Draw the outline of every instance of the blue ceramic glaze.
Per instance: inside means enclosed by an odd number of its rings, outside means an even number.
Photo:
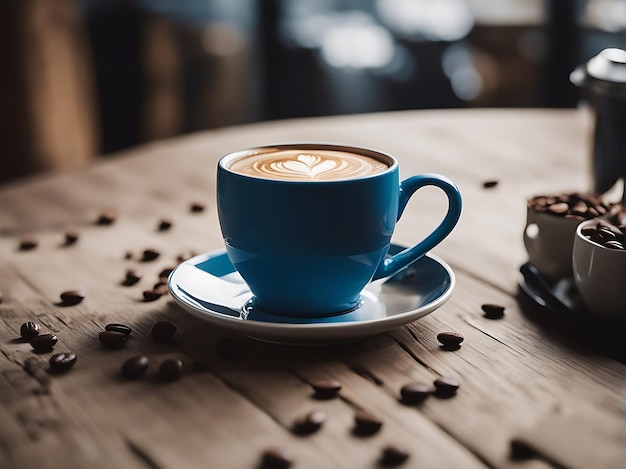
[[[318,182],[273,180],[237,174],[226,168],[231,161],[247,153],[241,152],[225,156],[218,165],[217,184],[217,200],[219,220],[229,259],[250,287],[259,308],[274,313],[292,316],[319,316],[336,314],[357,307],[361,290],[373,278],[390,276],[417,260],[447,236],[454,227],[461,213],[461,194],[451,181],[437,175],[423,175],[411,177],[400,184],[396,159],[376,151],[333,145],[311,144],[272,146],[273,148],[327,149],[363,154],[384,162],[390,167],[382,172],[355,179]],[[384,261],[395,226],[412,194],[426,185],[435,185],[445,192],[449,200],[449,209],[441,225],[421,243]]]

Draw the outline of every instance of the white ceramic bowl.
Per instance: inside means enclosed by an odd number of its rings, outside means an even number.
[[[626,317],[626,250],[609,249],[587,239],[582,233],[583,228],[596,224],[598,220],[589,220],[580,224],[576,230],[572,258],[572,264],[576,285],[586,306],[593,314],[605,316],[619,316]]]

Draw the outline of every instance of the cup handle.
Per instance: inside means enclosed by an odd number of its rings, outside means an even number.
[[[373,280],[391,276],[420,258],[447,237],[457,223],[461,214],[462,202],[460,191],[452,181],[442,176],[431,174],[424,174],[411,177],[401,182],[397,220],[399,220],[411,196],[419,189],[425,186],[434,186],[443,190],[448,199],[448,210],[444,218],[437,228],[418,244],[382,261],[374,275]]]

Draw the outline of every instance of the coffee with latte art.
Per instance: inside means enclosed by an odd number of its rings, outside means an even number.
[[[266,179],[292,181],[325,181],[354,179],[382,172],[388,169],[390,165],[369,156],[336,150],[314,149],[276,149],[247,155],[233,161],[228,165],[228,169],[239,174]]]

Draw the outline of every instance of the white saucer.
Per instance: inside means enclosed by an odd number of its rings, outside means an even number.
[[[334,343],[350,341],[385,332],[423,317],[443,305],[451,296],[455,283],[455,277],[451,268],[443,260],[431,255],[427,255],[393,277],[370,283],[362,293],[362,305],[352,312],[321,318],[298,318],[274,315],[257,310],[249,301],[252,295],[246,284],[230,262],[224,250],[197,255],[181,263],[169,276],[168,287],[173,297],[180,306],[191,314],[216,326],[265,341],[291,344]],[[404,247],[391,245],[390,254],[401,251]]]

